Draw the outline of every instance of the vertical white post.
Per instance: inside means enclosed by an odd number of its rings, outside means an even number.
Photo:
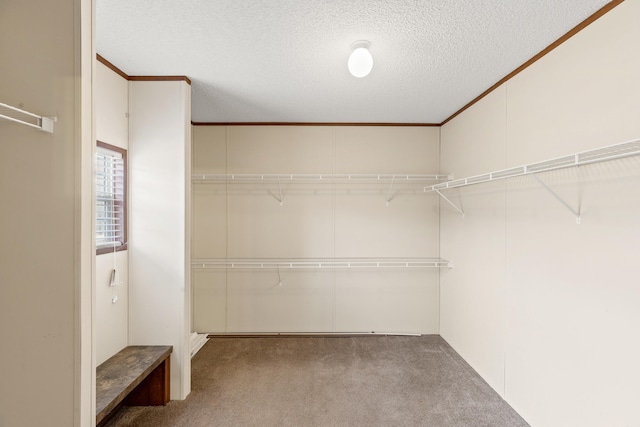
[[[171,368],[171,399],[184,399],[190,393],[190,320],[189,218],[190,144],[190,87],[185,81],[131,81],[130,86],[130,130],[129,153],[130,182],[129,269],[130,274],[129,345],[172,345]]]

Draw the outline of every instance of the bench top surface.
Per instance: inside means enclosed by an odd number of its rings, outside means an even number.
[[[96,417],[98,421],[112,410],[139,384],[172,353],[172,346],[128,346],[97,367],[96,372]]]

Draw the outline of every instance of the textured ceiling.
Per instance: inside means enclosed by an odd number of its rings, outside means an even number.
[[[196,122],[330,122],[439,123],[609,2],[601,0],[333,0],[97,0],[96,37],[97,52],[129,75],[187,75],[192,81],[192,120]],[[371,75],[360,79],[351,76],[346,68],[352,42],[362,39],[370,41],[374,64]]]

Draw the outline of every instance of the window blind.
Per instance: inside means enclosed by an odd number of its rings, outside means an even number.
[[[126,191],[125,172],[125,159],[122,153],[98,146],[96,153],[95,175],[96,205],[96,246],[98,250],[108,248],[115,250],[119,247],[126,245],[126,220],[125,197]]]

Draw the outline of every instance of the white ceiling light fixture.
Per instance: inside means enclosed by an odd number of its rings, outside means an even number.
[[[359,78],[367,76],[371,72],[373,65],[373,58],[369,50],[370,43],[364,40],[360,40],[352,44],[353,51],[350,55],[348,61],[348,68],[351,74],[356,77]]]

